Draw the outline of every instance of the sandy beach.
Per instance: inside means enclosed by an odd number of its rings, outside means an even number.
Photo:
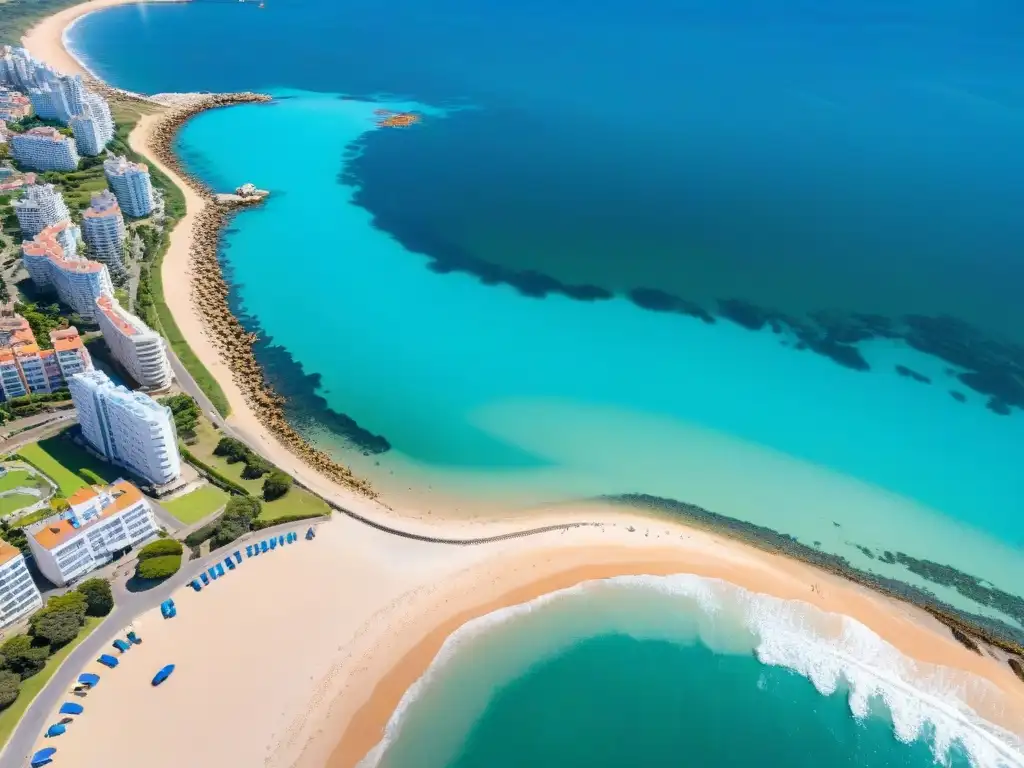
[[[144,114],[129,138],[131,145],[169,176],[185,193],[187,213],[174,230],[162,270],[166,302],[190,347],[222,385],[233,411],[227,422],[266,456],[315,491],[360,514],[430,536],[460,538],[498,534],[547,524],[584,521],[598,524],[471,547],[435,544],[394,536],[340,515],[319,526],[317,538],[250,561],[198,594],[187,588],[175,595],[179,616],[165,621],[155,609],[134,622],[144,644],[129,651],[116,671],[89,665],[103,680],[84,700],[86,711],[59,740],[60,766],[118,765],[141,754],[149,768],[186,764],[314,768],[354,766],[377,742],[404,692],[423,674],[447,637],[468,620],[582,582],[625,574],[662,575],[684,572],[723,579],[749,590],[804,602],[857,619],[908,656],[985,677],[1001,691],[1004,705],[993,716],[999,724],[1024,733],[1024,686],[999,658],[970,652],[928,614],[814,568],[712,534],[603,507],[562,508],[515,520],[439,521],[410,508],[399,513],[319,475],[290,452],[265,427],[233,379],[193,301],[191,253],[193,229],[206,201],[175,171],[156,160],[155,132],[167,113]],[[28,32],[23,43],[34,55],[67,72],[84,72],[62,45],[63,30],[81,15],[133,0],[94,0],[50,16]],[[177,665],[173,677],[158,689],[150,686],[152,675],[167,662]]]

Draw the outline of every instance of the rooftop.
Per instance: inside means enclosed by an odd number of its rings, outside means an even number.
[[[97,298],[96,302],[101,312],[116,328],[120,332],[126,336],[132,336],[140,333],[140,329],[135,326],[124,317],[125,313],[117,302],[108,295],[104,293]]]
[[[95,517],[77,527],[73,526],[70,519],[52,518],[30,527],[29,531],[39,545],[49,550],[56,548],[99,523],[128,509],[143,499],[142,495],[138,488],[124,480],[120,480],[107,488],[98,487],[82,489],[71,496],[68,501],[73,507],[81,505],[100,495],[101,491],[109,491],[115,499]]]
[[[70,139],[55,128],[48,126],[37,126],[26,131],[22,134],[16,134],[16,136],[29,137],[56,142],[62,142]]]
[[[0,565],[4,565],[21,554],[19,549],[9,544],[5,541],[0,540]]]
[[[64,254],[64,249],[57,236],[73,226],[70,221],[63,221],[44,228],[33,240],[24,242],[21,247],[25,256],[48,258],[59,268],[65,271],[77,273],[98,273],[105,267],[101,263],[81,258],[67,258]]]

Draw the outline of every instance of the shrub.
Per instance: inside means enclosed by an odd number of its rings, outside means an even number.
[[[248,496],[249,494],[248,490],[236,482],[231,479],[226,477],[218,471],[200,460],[184,447],[180,447],[180,455],[197,468],[215,485],[230,493]]]
[[[93,578],[82,582],[76,589],[87,598],[87,615],[96,617],[108,615],[115,605],[110,585],[106,580],[99,578]]]
[[[153,580],[165,579],[177,572],[180,568],[182,559],[180,554],[176,555],[167,555],[155,557],[140,561],[137,567],[136,574],[140,579]]]
[[[78,470],[78,474],[87,482],[92,485],[106,485],[105,481],[98,474],[87,468],[82,468]]]
[[[222,519],[210,541],[211,549],[216,549],[226,545],[234,541],[249,532],[250,527],[245,518],[228,518]]]
[[[263,484],[263,498],[267,501],[272,501],[285,495],[291,488],[293,480],[290,476],[280,470],[276,470],[267,477]]]
[[[28,678],[42,670],[49,655],[49,648],[45,646],[33,646],[31,638],[26,635],[22,634],[9,638],[0,648],[0,654],[4,658],[3,669],[18,675],[20,680]]]
[[[183,551],[183,547],[180,541],[172,539],[159,539],[148,544],[141,549],[138,554],[139,561],[157,557],[172,555],[181,555]]]
[[[15,673],[8,671],[0,671],[0,709],[3,709],[11,705],[18,697],[19,693],[21,678]]]
[[[65,594],[49,598],[46,604],[46,608],[56,610],[72,612],[79,616],[82,623],[87,614],[88,602],[85,595],[76,591],[70,591]]]
[[[237,496],[229,499],[222,517],[243,517],[251,521],[258,517],[262,509],[262,505],[259,499],[255,497],[249,496],[243,497]]]
[[[230,437],[222,437],[214,450],[214,455],[226,457],[228,463],[235,463],[241,461],[245,461],[251,453],[245,444],[238,440]]]
[[[30,620],[30,631],[34,637],[44,640],[54,646],[63,646],[75,638],[83,625],[83,616],[74,611],[50,607],[49,605],[33,615]]]
[[[184,543],[190,547],[198,547],[213,535],[219,523],[219,518],[197,529],[185,537]]]
[[[270,463],[261,457],[251,453],[248,457],[244,468],[241,474],[242,479],[257,479],[263,475],[272,471],[273,467]]]

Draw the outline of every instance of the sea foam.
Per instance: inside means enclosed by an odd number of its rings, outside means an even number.
[[[459,665],[459,653],[488,653],[489,663],[472,674],[475,696],[461,685],[461,702],[474,710],[449,717],[448,749],[458,748],[495,687],[581,639],[609,631],[640,637],[702,643],[719,653],[754,653],[763,664],[787,668],[809,679],[819,692],[828,696],[845,686],[852,715],[859,719],[868,717],[873,702],[883,702],[891,716],[895,736],[906,744],[922,738],[930,744],[937,763],[949,764],[951,749],[957,744],[975,768],[1024,768],[1024,738],[986,720],[975,708],[998,712],[1003,693],[991,682],[958,670],[918,662],[906,656],[862,624],[846,616],[825,612],[805,602],[758,595],[720,580],[685,574],[662,577],[628,576],[588,582],[471,620],[450,636],[426,672],[406,692],[385,728],[384,739],[358,764],[363,768],[379,765],[415,713],[417,700],[427,700],[442,686],[439,679]],[[498,662],[487,644],[503,648],[504,663]]]

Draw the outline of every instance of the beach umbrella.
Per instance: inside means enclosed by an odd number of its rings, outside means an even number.
[[[35,768],[46,765],[52,762],[52,757],[55,753],[56,749],[51,747],[40,750],[33,755],[31,759],[31,764],[32,768]]]
[[[285,539],[283,535],[278,536],[278,543],[283,546],[285,543]]]
[[[253,547],[251,544],[246,546],[246,556],[250,558],[253,554]]]
[[[108,667],[113,668],[117,666],[119,662],[118,662],[117,658],[107,654],[103,654],[96,660],[100,663]]]
[[[84,673],[79,675],[77,680],[79,684],[91,686],[95,686],[99,681],[100,679],[98,675],[90,673]]]
[[[223,564],[219,563],[216,566],[216,571],[218,576],[222,576],[226,573],[225,572]]]
[[[122,653],[126,652],[131,647],[126,641],[119,638],[112,642],[112,646],[118,650]]]
[[[58,714],[67,715],[79,715],[85,710],[80,704],[73,702],[65,702],[61,707]]]
[[[200,574],[200,578],[203,584],[204,585],[208,585],[210,581],[209,577],[206,572],[204,572]]]
[[[190,583],[190,585],[193,589],[193,590],[197,592],[201,591],[202,587],[200,583],[197,579],[193,579]]]
[[[241,552],[237,549],[233,554],[233,555],[235,559],[238,564],[241,564],[242,560]]]
[[[54,737],[63,734],[66,730],[66,726],[62,724],[55,724],[50,726],[46,732],[45,737]]]
[[[175,669],[175,665],[169,664],[159,670],[152,680],[152,685],[157,686],[166,680]]]

